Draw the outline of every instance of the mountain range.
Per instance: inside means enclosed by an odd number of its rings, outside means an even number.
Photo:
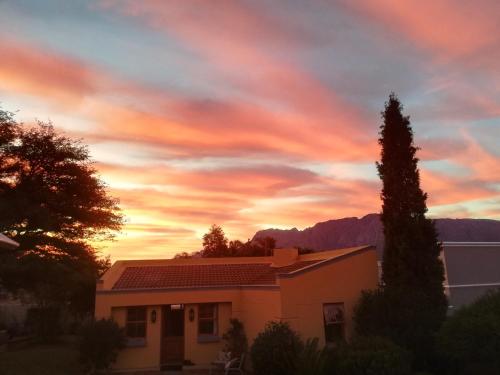
[[[378,254],[381,255],[383,248],[383,235],[381,222],[378,214],[372,213],[361,218],[351,217],[321,222],[302,230],[295,228],[286,230],[280,229],[267,229],[259,231],[254,235],[253,239],[269,236],[275,238],[277,247],[300,247],[312,249],[316,251],[364,245],[376,245]],[[500,221],[487,219],[458,219],[440,218],[435,220],[437,230],[441,241],[460,242],[500,242]]]

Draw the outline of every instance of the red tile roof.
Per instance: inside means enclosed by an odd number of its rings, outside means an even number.
[[[126,267],[119,278],[114,285],[112,289],[144,289],[167,288],[190,287],[229,286],[254,285],[276,285],[276,276],[279,274],[284,274],[299,270],[310,265],[320,262],[320,260],[311,260],[307,261],[300,261],[288,266],[275,268],[269,263],[227,264],[185,265],[145,266],[140,266]]]

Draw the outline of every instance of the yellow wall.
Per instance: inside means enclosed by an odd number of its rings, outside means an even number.
[[[218,335],[220,339],[218,342],[202,343],[198,343],[198,305],[194,304],[185,305],[185,359],[193,362],[194,364],[199,365],[209,364],[216,359],[219,351],[223,349],[224,343],[221,336],[226,332],[229,327],[229,320],[232,314],[231,303],[220,303],[218,306]],[[188,316],[190,308],[193,308],[195,312],[195,318],[191,323]]]
[[[116,364],[113,366],[118,369],[126,369],[130,368],[141,369],[156,369],[159,367],[160,359],[161,325],[161,306],[148,306],[147,313],[146,346],[142,347],[125,348],[120,352]],[[112,317],[121,327],[125,327],[126,321],[126,308],[124,307],[112,308]],[[150,322],[151,311],[154,309],[157,313],[157,319],[155,323]]]
[[[360,295],[361,290],[377,288],[378,274],[375,250],[369,250],[317,268],[313,271],[302,273],[292,278],[280,278],[282,314],[283,321],[289,322],[292,327],[299,332],[304,339],[318,337],[322,346],[325,342],[322,309],[324,303],[331,303],[344,302],[346,317],[346,336],[350,337],[352,330],[352,311]]]
[[[126,306],[148,306],[147,313],[147,329],[146,346],[137,348],[127,348],[120,352],[114,369],[158,369],[160,364],[161,322],[161,305],[176,304],[185,304],[185,359],[191,361],[197,365],[208,365],[217,358],[218,352],[224,348],[223,334],[229,327],[229,320],[233,317],[240,319],[243,323],[250,343],[258,332],[262,330],[266,322],[272,320],[279,320],[279,290],[276,288],[250,289],[219,289],[159,292],[124,293],[97,293],[96,300],[96,318],[106,318],[111,316],[120,326],[124,327],[126,320]],[[205,343],[198,343],[198,303],[218,303],[218,333],[221,339],[217,342]],[[157,312],[157,321],[153,324],[150,320],[151,311],[155,308]],[[194,308],[195,316],[193,323],[189,321],[189,309]]]
[[[234,317],[237,318],[243,322],[249,345],[251,345],[259,332],[263,330],[266,323],[270,321],[279,321],[281,318],[281,312],[280,289],[263,289],[261,290],[242,290],[242,298],[241,309],[238,311],[234,311]]]

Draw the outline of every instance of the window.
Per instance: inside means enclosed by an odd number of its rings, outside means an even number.
[[[199,336],[204,335],[216,336],[218,332],[217,321],[217,304],[200,304],[198,312],[198,332]]]
[[[341,341],[345,339],[345,320],[344,303],[330,303],[323,305],[324,324],[325,332],[325,340],[327,344],[335,343]]]
[[[146,307],[129,307],[127,309],[126,332],[127,337],[132,338],[146,338],[146,320],[147,318]]]

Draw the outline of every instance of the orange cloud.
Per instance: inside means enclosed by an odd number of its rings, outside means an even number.
[[[94,72],[76,60],[58,55],[48,51],[44,51],[13,39],[0,38],[0,78],[4,90],[44,97],[50,100],[62,101],[67,105],[77,105],[86,97],[96,93],[96,82],[98,78]]]

